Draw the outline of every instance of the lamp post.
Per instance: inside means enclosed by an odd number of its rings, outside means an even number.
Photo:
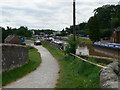
[[[76,38],[76,27],[75,29],[76,23],[76,0],[73,0],[73,34],[74,42],[75,44]],[[74,54],[76,53],[76,49],[74,44]]]

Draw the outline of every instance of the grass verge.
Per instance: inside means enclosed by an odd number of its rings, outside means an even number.
[[[33,48],[29,49],[29,60],[28,64],[26,64],[22,66],[7,72],[2,73],[2,86],[4,86],[22,77],[26,75],[34,70],[39,66],[41,62],[41,58],[39,53],[38,53],[37,49]]]
[[[80,38],[77,39],[81,42],[80,43],[92,44],[92,41],[90,39],[86,39],[78,37]]]
[[[60,66],[60,70],[59,75],[60,73],[60,78],[58,80],[58,84],[57,82],[56,88],[99,88],[99,72],[100,68],[85,62],[80,60],[76,58],[75,60],[74,57],[69,55],[65,55],[63,51],[61,51],[56,48],[45,42],[42,42],[42,45],[49,50],[54,57],[59,61]],[[88,60],[92,61],[94,60],[90,59]]]
[[[84,38],[78,37],[79,42],[81,43],[92,44],[92,41],[90,39],[86,39]],[[66,37],[70,38],[72,36],[63,36]]]

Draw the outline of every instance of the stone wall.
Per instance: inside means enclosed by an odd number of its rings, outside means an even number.
[[[28,61],[28,48],[25,46],[20,45],[8,44],[2,44],[2,72],[11,70],[17,67],[19,67],[27,63]]]
[[[107,67],[102,69],[100,73],[100,84],[101,88],[116,88],[120,89],[120,63],[116,62],[112,62],[114,63],[109,64]]]

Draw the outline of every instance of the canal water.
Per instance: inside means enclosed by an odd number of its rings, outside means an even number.
[[[102,57],[106,57],[120,60],[120,50],[116,50],[108,48],[95,46],[89,45],[81,45],[83,46],[79,46],[76,51],[76,54],[80,55],[78,54],[85,55],[98,56]]]
[[[81,55],[79,54],[84,55],[96,56],[103,57],[111,58],[115,59],[120,60],[120,50],[116,50],[108,48],[95,46],[89,45],[81,45],[77,48],[76,53],[77,55]],[[60,41],[61,40],[55,39],[56,41]],[[64,43],[66,43],[66,41],[61,41]]]

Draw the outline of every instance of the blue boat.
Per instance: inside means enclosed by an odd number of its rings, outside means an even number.
[[[110,43],[98,42],[94,42],[93,44],[94,46],[98,46],[110,48],[120,50],[120,44],[114,43]]]

